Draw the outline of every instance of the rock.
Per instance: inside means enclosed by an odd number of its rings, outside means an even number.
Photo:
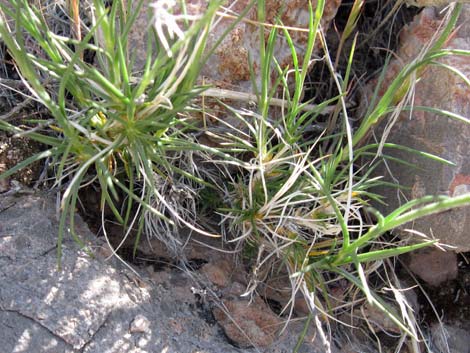
[[[383,152],[393,157],[404,160],[418,168],[410,170],[411,166],[388,161],[388,169],[393,177],[393,181],[402,186],[410,187],[410,190],[402,190],[404,198],[397,196],[397,190],[384,187],[378,192],[386,197],[387,207],[378,206],[386,215],[405,201],[428,195],[444,195],[453,196],[468,192],[470,185],[470,124],[468,124],[429,112],[415,110],[411,117],[409,112],[404,112],[393,127],[387,141],[440,156],[455,163],[455,166],[446,165],[403,151],[387,149]],[[470,89],[457,75],[444,68],[435,65],[426,67],[414,91],[414,105],[419,106],[426,106],[454,112],[464,117],[470,116],[470,107],[468,100]],[[470,251],[470,207],[452,210],[426,217],[405,226],[438,239],[443,243],[455,246],[455,251],[460,252]],[[384,82],[390,82],[396,75],[402,65],[417,57],[418,53],[435,34],[441,23],[438,11],[433,8],[425,8],[401,33],[401,46],[397,54],[400,59],[390,63]],[[466,50],[470,49],[470,5],[465,5],[457,25],[456,30],[445,44],[445,48]],[[454,67],[469,78],[470,75],[470,56],[449,56],[439,60],[440,63]],[[380,173],[389,175],[385,167]],[[385,91],[383,86],[379,94]]]
[[[267,276],[266,280],[258,284],[257,292],[264,298],[277,302],[278,302],[281,307],[284,308],[289,305],[292,298],[292,285],[290,281],[289,276],[285,268],[282,268],[274,272],[276,273]],[[301,296],[302,296],[300,292],[297,293]]]
[[[245,93],[253,92],[252,83],[250,79],[249,58],[253,63],[254,77],[260,78],[261,61],[259,49],[259,26],[252,24],[258,21],[257,9],[256,4],[248,13],[246,17],[247,21],[240,21],[224,39],[208,62],[202,73],[205,78],[222,88],[235,89]],[[279,16],[284,25],[299,28],[307,28],[309,19],[308,2],[301,0],[266,0],[266,22],[273,25]],[[277,60],[282,68],[292,66],[292,57],[289,46],[280,33],[274,52]],[[222,34],[235,20],[224,17],[210,34],[208,41],[208,48],[212,47]],[[326,30],[330,23],[335,16],[341,0],[326,1],[322,24]],[[290,33],[300,59],[302,58],[306,48],[307,38],[307,33],[298,31],[291,31]],[[238,1],[231,0],[226,6],[237,13],[241,13],[249,2],[248,0]],[[273,67],[272,75],[277,70]],[[314,10],[317,5],[313,2]]]
[[[49,353],[157,352],[192,352],[195,346],[206,352],[235,352],[234,348],[218,335],[216,326],[211,326],[199,317],[199,313],[190,308],[189,300],[193,295],[188,287],[185,301],[175,300],[170,289],[147,285],[126,268],[115,268],[112,261],[105,262],[91,257],[79,249],[67,233],[63,243],[62,269],[58,271],[56,245],[58,225],[55,209],[55,201],[49,197],[34,195],[0,197],[0,344],[2,352]],[[77,232],[89,243],[94,237],[77,216]],[[173,340],[175,330],[168,322],[180,322],[183,317],[186,321],[178,342]],[[170,315],[164,315],[163,306],[172,308]]]
[[[264,298],[278,303],[282,311],[287,313],[291,311],[292,301],[292,284],[285,269],[280,269],[273,275],[269,275],[265,281],[258,284],[257,292]],[[294,298],[293,311],[297,316],[306,316],[310,313],[310,309],[301,291],[297,291]]]
[[[14,311],[0,310],[0,342],[2,352],[49,353],[76,353],[77,351],[59,337],[52,333],[46,328],[20,313]]]
[[[470,335],[469,331],[462,329],[457,326],[435,323],[431,328],[432,341],[437,349],[437,353],[470,353]]]
[[[235,348],[229,343],[212,317],[209,299],[204,290],[197,291],[193,277],[178,270],[165,269],[165,272],[155,272],[154,276],[164,273],[169,273],[154,285],[142,269],[136,274],[113,259],[105,261],[99,256],[93,258],[79,248],[68,233],[64,237],[62,247],[62,268],[58,271],[56,246],[58,223],[55,207],[55,199],[47,195],[21,194],[0,197],[0,352],[45,353],[133,353],[163,352],[246,353],[254,351]],[[240,325],[258,343],[268,345],[275,340],[275,346],[266,346],[264,353],[284,353],[292,351],[303,328],[301,322],[293,323],[282,337],[275,336],[282,322],[263,302],[257,301],[247,310],[246,303],[235,300],[226,300],[226,306]],[[99,243],[77,215],[75,222],[77,234],[94,250]],[[218,317],[228,332],[236,338],[235,325],[219,312]],[[303,352],[320,353],[314,343],[305,342]]]
[[[63,244],[62,269],[58,271],[57,264],[56,237],[58,228],[55,211],[55,203],[50,199],[46,199],[36,196],[29,196],[21,198],[6,197],[1,200],[2,208],[7,207],[0,215],[0,221],[4,226],[0,236],[2,252],[6,257],[0,258],[0,289],[1,307],[5,310],[17,313],[34,321],[76,349],[81,349],[103,325],[115,305],[119,303],[120,285],[114,269],[106,267],[86,256],[83,251],[79,251],[68,235]],[[85,237],[90,236],[89,232]]]
[[[185,246],[183,250],[185,260],[200,261],[198,260],[207,261],[209,258],[212,262],[223,261],[225,254],[217,250],[224,247],[223,241],[219,238],[208,238],[207,236],[196,234],[192,234],[187,228],[182,228],[180,233],[185,242]],[[163,261],[170,263],[176,259],[167,249],[163,241],[153,237],[140,242],[137,249],[144,255],[148,257],[154,257],[159,258]],[[202,245],[206,244],[210,246]]]
[[[149,329],[151,324],[149,320],[143,315],[139,314],[134,319],[131,324],[129,329],[130,333],[146,333]]]
[[[295,294],[294,298],[292,297],[292,284],[286,269],[282,268],[268,275],[265,281],[258,284],[257,293],[264,298],[278,303],[283,313],[288,313],[293,309],[293,313],[297,316],[302,317],[309,315],[311,311],[303,293],[299,289]],[[348,282],[345,280],[338,280],[335,285],[328,286],[329,302],[333,311],[335,307],[344,304],[345,294],[348,287]],[[292,307],[292,299],[294,299],[293,307]],[[327,307],[326,302],[322,303]]]
[[[364,353],[375,353],[377,352],[374,348],[367,346],[363,343],[356,342],[352,343],[353,342],[346,342],[341,348],[340,352],[343,353],[355,353],[359,352]]]
[[[237,299],[227,300],[223,301],[224,309],[217,307],[213,310],[214,317],[223,328],[225,333],[237,346],[245,348],[250,347],[269,347],[274,341],[277,333],[281,327],[282,322],[259,297],[250,306],[248,300]]]
[[[446,0],[406,0],[407,5],[415,6],[419,7],[432,6],[442,6],[449,5],[449,4],[454,1]],[[470,0],[458,0],[455,2],[464,3],[470,3]]]
[[[203,69],[202,74],[205,83],[212,83],[221,88],[240,90],[245,93],[253,92],[250,77],[249,58],[253,61],[253,65],[255,77],[259,77],[260,72],[259,35],[259,27],[254,24],[258,20],[256,3],[246,16],[246,21],[239,22],[222,41]],[[288,26],[304,28],[308,27],[308,2],[301,0],[266,0],[266,23],[271,24],[275,23],[279,15],[284,25]],[[136,68],[142,68],[145,61],[145,51],[146,45],[145,34],[151,26],[145,8],[153,0],[146,0],[143,10],[129,36],[129,43],[135,43],[133,49],[137,53]],[[234,22],[234,18],[224,17],[217,17],[218,23],[210,32],[207,43],[207,48],[212,48],[222,35]],[[275,50],[277,60],[283,68],[292,63],[289,46],[285,40],[281,38]],[[332,0],[326,2],[322,24],[326,29],[334,17],[342,0]],[[186,4],[186,9],[189,15],[198,15],[205,11],[208,0],[188,0]],[[299,59],[305,50],[307,33],[299,31],[291,31],[291,35],[298,52]],[[249,2],[248,0],[231,0],[223,5],[236,13],[240,13],[245,9]]]
[[[235,281],[229,283],[225,290],[225,293],[227,297],[234,296],[241,296],[246,293],[247,287],[245,282],[245,284]]]
[[[374,330],[374,332],[386,332],[396,334],[400,334],[400,328],[387,316],[385,312],[380,309],[376,306],[368,303],[365,303],[356,313],[357,317],[363,317],[368,322],[368,326]]]
[[[441,250],[436,248],[429,248],[413,252],[408,255],[406,263],[411,271],[428,284],[436,287],[449,280],[456,279],[458,274],[458,267],[457,256],[454,252]]]
[[[213,284],[219,287],[219,288],[223,288],[229,285],[231,275],[234,271],[233,265],[227,260],[220,260],[216,262],[211,262],[204,265],[199,271]]]

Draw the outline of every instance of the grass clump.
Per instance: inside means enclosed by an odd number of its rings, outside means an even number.
[[[470,55],[464,51],[451,51],[442,49],[457,20],[461,6],[455,5],[438,37],[416,59],[401,70],[380,97],[376,93],[369,108],[356,128],[350,120],[347,100],[356,42],[354,37],[343,76],[337,73],[338,59],[332,61],[321,23],[326,1],[318,0],[315,8],[310,4],[309,34],[304,56],[299,58],[289,30],[280,23],[269,28],[262,23],[266,11],[264,0],[257,1],[260,45],[260,78],[255,80],[256,109],[251,111],[226,107],[226,112],[238,121],[237,127],[224,125],[224,129],[201,128],[193,101],[206,89],[197,85],[199,72],[205,60],[205,43],[221,2],[212,0],[201,17],[183,15],[176,19],[165,2],[157,2],[153,28],[149,31],[144,68],[135,68],[127,36],[144,4],[115,0],[109,8],[103,1],[93,0],[90,27],[82,34],[76,30],[74,38],[61,36],[50,30],[40,11],[25,0],[12,0],[9,5],[1,5],[0,33],[33,97],[48,109],[52,118],[35,122],[40,128],[28,131],[0,120],[0,128],[9,132],[23,134],[48,146],[47,150],[31,157],[4,174],[2,179],[36,160],[49,158],[54,168],[54,185],[62,192],[59,249],[68,218],[73,234],[73,217],[81,188],[92,183],[99,185],[103,223],[105,205],[128,234],[137,228],[136,245],[142,233],[159,238],[177,255],[183,246],[177,234],[181,226],[211,237],[219,234],[201,228],[200,200],[210,200],[221,217],[220,231],[226,241],[252,254],[254,261],[252,280],[246,294],[253,294],[273,266],[285,267],[291,281],[293,304],[297,291],[302,292],[319,330],[323,332],[320,317],[326,320],[340,310],[332,304],[331,289],[344,279],[350,284],[345,292],[346,308],[350,308],[358,300],[365,300],[379,308],[407,335],[417,339],[415,324],[406,310],[398,314],[370,285],[370,275],[389,258],[435,243],[427,240],[417,244],[385,243],[380,239],[386,232],[426,215],[470,204],[470,195],[455,197],[427,197],[412,201],[385,216],[370,207],[371,200],[380,201],[380,196],[370,190],[383,182],[371,176],[375,165],[365,167],[359,162],[388,148],[404,148],[387,143],[367,143],[367,135],[385,118],[407,109],[413,85],[426,66],[445,55]],[[339,95],[317,105],[302,101],[307,74],[319,45]],[[290,45],[292,57],[292,68],[281,67],[275,56],[276,41],[281,37]],[[363,2],[355,0],[339,48],[353,35]],[[211,147],[197,142],[196,133],[202,131],[223,141],[223,146]],[[328,118],[325,129],[314,129],[325,114]],[[96,56],[94,64],[85,60],[85,52]],[[26,44],[32,40],[37,46],[33,55]],[[440,111],[444,115],[464,121],[463,117]],[[421,153],[425,157],[445,162],[437,157]]]
[[[109,8],[103,1],[94,0],[90,16],[91,24],[82,38],[76,39],[59,35],[50,30],[42,12],[25,0],[15,0],[3,6],[0,21],[0,34],[12,57],[22,78],[27,84],[34,98],[48,109],[52,119],[34,122],[47,131],[25,131],[4,121],[0,121],[0,127],[7,131],[24,134],[46,145],[50,148],[28,159],[1,177],[7,176],[35,160],[50,158],[55,169],[55,185],[62,191],[61,208],[61,232],[59,236],[59,251],[67,216],[72,223],[77,202],[78,192],[84,184],[98,183],[101,194],[101,208],[109,207],[118,221],[127,229],[138,228],[140,233],[144,226],[144,219],[153,220],[146,225],[154,233],[171,230],[167,227],[179,223],[194,226],[194,205],[175,204],[166,200],[170,182],[192,190],[192,183],[202,182],[195,163],[185,164],[178,157],[181,151],[197,149],[188,133],[193,122],[187,113],[190,100],[202,91],[196,84],[200,66],[193,64],[202,60],[206,39],[220,2],[213,1],[201,18],[194,19],[189,16],[181,23],[177,23],[167,7],[155,8],[157,16],[149,29],[145,64],[143,68],[134,67],[135,58],[129,49],[135,44],[128,42],[128,34],[145,2],[113,1]],[[84,53],[95,57],[94,63],[84,60]],[[35,53],[26,43],[35,42]],[[162,228],[160,220],[167,226]],[[192,198],[193,191],[187,197]]]
[[[325,2],[319,0],[314,11],[311,7],[309,38],[305,55],[300,61],[292,44],[293,67],[285,71],[277,63],[274,51],[276,41],[281,36],[291,43],[289,32],[272,29],[265,42],[261,39],[261,87],[257,87],[258,95],[258,110],[254,112],[232,111],[245,126],[243,138],[232,142],[237,148],[249,151],[252,157],[248,165],[240,163],[240,176],[231,179],[231,191],[225,198],[231,206],[223,210],[223,224],[235,243],[244,243],[256,252],[251,282],[246,294],[255,294],[258,284],[264,281],[273,267],[285,267],[291,281],[293,306],[297,291],[301,291],[309,306],[318,329],[323,332],[320,318],[325,319],[354,308],[354,303],[364,300],[378,308],[407,335],[418,341],[415,319],[405,306],[401,305],[402,312],[389,301],[378,295],[376,290],[386,286],[396,294],[390,301],[402,303],[404,297],[393,290],[397,282],[384,282],[377,289],[371,285],[371,278],[392,257],[434,244],[434,240],[425,239],[418,243],[408,243],[403,240],[390,243],[382,239],[383,235],[420,217],[469,204],[470,195],[453,198],[442,196],[430,196],[411,201],[387,215],[383,215],[371,207],[371,199],[381,203],[381,196],[372,192],[385,183],[371,174],[379,162],[364,166],[361,162],[378,156],[386,148],[407,149],[390,143],[368,143],[367,138],[374,128],[389,116],[395,116],[408,109],[413,86],[423,71],[434,59],[451,53],[441,48],[453,29],[459,15],[460,5],[449,12],[445,24],[434,40],[415,60],[403,67],[394,80],[386,85],[385,93],[379,97],[376,92],[372,103],[356,128],[352,126],[347,105],[349,81],[353,65],[356,39],[353,39],[345,73],[340,76],[330,55],[324,34],[320,26]],[[312,102],[300,102],[309,65],[313,60],[312,54],[315,42],[320,42],[326,62],[339,95],[305,112],[302,107]],[[347,36],[352,35],[363,2],[355,0],[340,43],[344,43]],[[334,107],[329,123],[336,120],[340,127],[326,128],[322,133],[312,134],[311,125],[320,124],[328,104]],[[271,118],[274,111],[269,101],[278,92],[287,99],[279,120]],[[345,279],[350,284],[343,294],[344,303],[332,305],[334,289],[342,286]],[[440,158],[407,148],[410,153],[416,153],[441,163],[450,163]],[[273,66],[277,68],[277,79],[273,80],[268,74]],[[260,25],[260,39],[267,29]],[[439,111],[443,115],[456,118],[447,112]],[[463,117],[457,117],[460,121],[469,122]],[[463,56],[470,53],[459,51]],[[265,11],[261,4],[259,11]]]

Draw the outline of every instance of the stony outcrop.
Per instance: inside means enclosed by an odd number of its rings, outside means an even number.
[[[250,318],[254,320],[239,323],[242,330],[250,330],[247,334],[255,348],[247,349],[236,348],[228,342],[221,328],[211,315],[212,307],[223,307],[223,302],[214,297],[190,274],[170,268],[152,273],[137,268],[138,275],[114,260],[105,261],[104,256],[108,253],[77,215],[76,232],[88,245],[94,256],[80,249],[67,233],[62,245],[61,270],[57,266],[57,240],[58,224],[54,198],[49,195],[37,195],[23,188],[18,194],[0,197],[0,347],[2,352],[45,353],[124,353],[165,352],[169,353],[202,352],[291,352],[303,327],[300,322],[280,337],[276,334],[282,326],[277,318],[264,303],[262,308],[259,300],[251,307],[248,300],[238,300],[234,295],[230,301],[226,301],[227,315],[218,309],[216,316],[220,316],[221,323],[230,320],[222,327],[232,340],[245,335],[235,327],[234,321]],[[316,352],[315,345],[306,342],[301,351]],[[247,347],[246,340],[233,343]],[[271,321],[263,321],[264,316],[269,316]]]
[[[249,11],[244,20],[235,25],[217,48],[201,72],[205,83],[209,83],[221,88],[240,91],[244,93],[253,92],[250,76],[250,59],[253,64],[254,77],[259,77],[261,68],[259,46],[259,22],[256,3]],[[300,61],[306,49],[306,42],[308,34],[300,29],[308,28],[309,16],[308,1],[300,0],[266,0],[266,21],[268,25],[276,24],[276,19],[280,18],[285,26],[295,28],[290,31]],[[242,13],[250,2],[249,0],[229,0],[224,5],[227,10],[226,17],[218,17],[216,24],[208,37],[207,48],[211,49],[231,25],[235,22],[234,15]],[[134,28],[130,33],[129,42],[135,44],[133,50],[137,51],[136,67],[142,67],[145,61],[145,34],[151,25],[148,19],[148,15],[144,9],[139,16]],[[292,65],[292,57],[288,43],[281,34],[275,51],[275,55],[282,68]],[[331,0],[326,2],[322,23],[325,29],[329,26],[341,4],[341,0]],[[203,12],[208,4],[208,0],[190,0],[186,2],[187,12],[192,15],[197,15]],[[146,0],[146,5],[151,4],[153,0]],[[272,73],[277,72],[273,66]],[[271,30],[267,26],[266,31]],[[314,9],[317,4],[313,3]]]
[[[415,199],[427,195],[444,195],[453,196],[470,192],[470,124],[431,112],[416,109],[412,113],[404,112],[393,127],[387,141],[440,156],[454,163],[454,167],[402,151],[385,150],[385,153],[410,163],[405,165],[388,161],[388,168],[381,171],[385,174],[391,172],[392,177],[388,179],[411,189],[398,193],[396,189],[380,190],[386,197],[387,207],[382,209],[386,214],[407,200]],[[470,115],[470,107],[468,103],[470,88],[458,75],[442,66],[430,65],[425,69],[415,87],[413,105],[418,106],[425,106],[455,113],[467,119]],[[457,252],[465,252],[470,250],[470,207],[445,212],[421,219],[406,227],[439,239],[442,243],[454,246]],[[442,20],[437,9],[432,8],[426,8],[417,16],[413,22],[401,31],[401,46],[397,54],[398,59],[392,62],[387,72],[385,82],[390,82],[404,63],[408,62],[417,56],[420,51],[436,33]],[[459,20],[455,31],[445,45],[445,48],[470,50],[470,5],[464,5],[464,9]],[[466,56],[448,56],[439,60],[439,63],[453,67],[467,77],[470,77],[470,58]]]

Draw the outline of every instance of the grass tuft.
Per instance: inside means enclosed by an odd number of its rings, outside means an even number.
[[[382,202],[381,196],[370,191],[386,183],[371,175],[380,159],[367,166],[361,165],[361,160],[380,156],[390,149],[401,149],[443,163],[452,164],[442,158],[385,142],[369,143],[368,138],[375,126],[389,119],[389,129],[401,112],[412,109],[430,111],[467,123],[468,119],[457,114],[428,107],[409,107],[414,85],[427,67],[446,55],[470,55],[467,51],[442,49],[457,21],[462,5],[455,5],[447,14],[445,25],[416,59],[402,68],[380,97],[377,92],[357,127],[351,117],[349,97],[357,41],[356,28],[365,1],[354,0],[336,57],[332,59],[322,25],[326,0],[318,0],[315,7],[309,2],[310,19],[304,55],[300,57],[291,35],[296,28],[284,26],[280,18],[276,24],[265,24],[266,6],[264,1],[251,1],[250,6],[257,6],[259,37],[259,78],[252,77],[254,94],[198,86],[198,75],[207,57],[216,48],[206,48],[206,41],[217,16],[227,16],[220,11],[221,1],[210,1],[206,11],[199,16],[176,15],[170,1],[157,1],[153,6],[144,67],[135,67],[128,36],[140,11],[144,11],[144,1],[114,0],[110,6],[99,0],[93,0],[89,26],[79,22],[78,1],[71,1],[70,18],[74,31],[69,37],[51,30],[40,9],[25,0],[11,0],[9,4],[0,4],[0,34],[32,99],[47,108],[51,119],[35,122],[46,129],[26,129],[0,119],[0,129],[29,137],[48,146],[46,150],[32,156],[0,176],[5,178],[35,161],[47,159],[53,172],[53,187],[61,193],[58,259],[60,265],[62,240],[68,227],[77,242],[73,221],[81,188],[93,184],[100,190],[100,207],[105,236],[106,209],[123,228],[123,238],[115,251],[132,235],[137,246],[142,234],[160,239],[175,256],[182,256],[185,241],[179,235],[182,228],[211,237],[220,237],[251,258],[253,264],[251,281],[245,294],[252,296],[273,267],[283,268],[289,275],[293,298],[284,310],[291,312],[297,292],[301,292],[311,311],[307,324],[313,322],[328,347],[323,323],[365,301],[378,308],[407,335],[418,341],[416,325],[394,286],[390,285],[399,304],[400,312],[377,292],[387,284],[375,285],[370,280],[390,258],[434,244],[434,240],[425,239],[420,243],[386,242],[383,235],[423,216],[470,204],[470,194],[455,197],[431,196],[411,201],[385,216],[371,207],[372,201]],[[338,95],[318,104],[302,101],[308,73],[315,60],[316,47],[320,49]],[[210,99],[234,99],[256,102],[256,109],[235,109],[219,101],[226,115],[238,122],[235,127],[227,123],[222,116],[212,116],[219,124],[206,127],[198,115],[211,113],[196,106],[200,96]],[[286,69],[277,61],[275,49],[279,39],[290,45],[292,64]],[[338,73],[338,61],[348,39],[351,43],[345,71]],[[333,293],[335,288],[343,288],[343,302],[339,304]],[[213,221],[215,211],[220,219],[219,228],[206,226]],[[201,135],[212,138],[216,144],[202,143]],[[245,10],[233,23],[244,20]],[[457,70],[446,67],[461,76]]]

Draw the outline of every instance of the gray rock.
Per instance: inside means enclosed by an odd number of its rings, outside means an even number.
[[[90,258],[83,251],[79,251],[68,235],[62,247],[62,268],[58,269],[56,242],[58,228],[55,211],[55,203],[50,198],[29,195],[19,198],[5,196],[0,204],[0,221],[2,228],[0,235],[0,248],[2,252],[0,274],[0,297],[2,309],[20,314],[33,320],[76,349],[81,349],[103,324],[115,304],[115,300],[119,298],[120,288],[119,280],[114,269]],[[78,234],[82,233],[84,239],[91,239],[91,235],[84,224],[80,223],[77,228]]]
[[[0,197],[0,352],[45,353],[94,353],[163,352],[172,353],[199,352],[203,353],[234,352],[291,352],[303,327],[301,322],[294,324],[280,337],[276,337],[272,347],[240,350],[229,343],[220,328],[211,317],[209,299],[199,299],[194,294],[197,283],[180,271],[175,270],[163,281],[154,281],[142,272],[140,277],[115,261],[105,262],[99,256],[91,257],[85,251],[81,251],[68,233],[64,239],[62,253],[62,268],[58,270],[56,246],[58,225],[54,199],[46,195],[27,194]],[[99,249],[97,241],[77,215],[76,232],[92,249]],[[319,352],[313,343],[306,342],[310,352]]]
[[[40,325],[33,320],[15,311],[7,311],[2,309],[0,312],[0,341],[1,351],[6,353],[15,352],[30,352],[53,353],[70,353],[77,352],[70,345],[44,327]]]
[[[393,127],[387,141],[437,155],[455,163],[455,166],[446,165],[403,151],[385,149],[384,153],[396,158],[408,161],[409,165],[399,164],[389,160],[387,169],[382,169],[381,174],[387,175],[391,172],[390,181],[411,188],[398,193],[396,189],[380,190],[381,195],[386,196],[387,207],[382,207],[382,211],[388,213],[407,200],[415,199],[427,195],[444,195],[453,196],[468,192],[470,188],[470,124],[455,120],[429,112],[415,110],[411,116],[409,112],[404,112]],[[453,112],[465,117],[470,116],[470,107],[468,100],[470,89],[457,75],[439,66],[428,66],[414,89],[414,105],[419,106],[426,106]],[[418,220],[405,226],[437,238],[443,243],[455,246],[457,252],[470,252],[470,207],[445,212]],[[401,46],[398,52],[400,59],[392,62],[388,69],[384,82],[390,82],[401,68],[403,62],[407,63],[417,55],[435,33],[441,22],[439,12],[431,7],[422,11],[409,26],[405,27],[401,34]],[[470,49],[470,5],[464,5],[464,9],[458,23],[458,28],[444,47],[453,49]],[[450,56],[439,60],[443,64],[452,66],[468,77],[470,76],[470,58],[462,56]]]
[[[75,348],[80,349],[87,343],[104,323],[120,297],[120,284],[114,270],[110,268],[106,268],[74,249],[64,249],[64,259],[61,271],[58,271],[54,253],[49,256],[42,256],[20,264],[16,263],[3,267],[0,276],[1,285],[0,295],[4,309],[17,312],[34,320]]]
[[[457,326],[442,324],[434,324],[431,329],[432,342],[439,353],[470,353],[470,332],[461,328]]]
[[[130,333],[145,333],[149,331],[150,325],[151,324],[149,320],[143,315],[140,314],[135,317],[130,326]]]

